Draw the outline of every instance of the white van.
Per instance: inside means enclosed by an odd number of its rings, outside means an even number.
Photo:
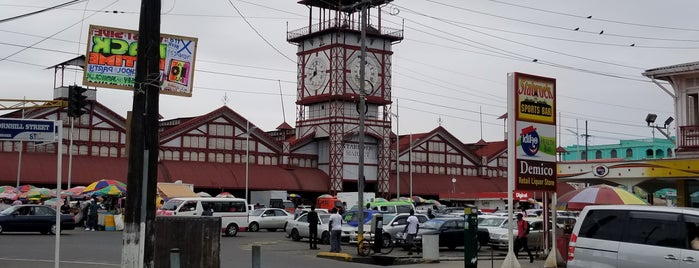
[[[246,231],[248,224],[248,205],[245,199],[235,198],[192,197],[190,198],[173,198],[167,201],[156,213],[156,215],[165,216],[202,216],[205,210],[211,208],[213,211],[212,216],[221,218],[221,230],[224,235],[229,236],[235,236],[238,231]]]
[[[691,244],[699,243],[699,209],[693,208],[682,208],[630,205],[607,205],[603,206],[588,206],[583,209],[575,225],[569,243],[567,268],[588,267],[648,268],[667,267],[674,267],[681,268],[698,267],[699,257],[699,245],[694,249]]]

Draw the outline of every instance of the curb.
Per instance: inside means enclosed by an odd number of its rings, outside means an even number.
[[[318,257],[325,258],[341,260],[348,262],[351,262],[353,259],[352,255],[345,253],[325,252],[319,252],[316,256]]]

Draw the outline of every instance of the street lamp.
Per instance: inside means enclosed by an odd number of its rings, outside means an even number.
[[[664,125],[660,126],[656,124],[654,124],[657,118],[657,115],[652,113],[648,113],[646,118],[645,120],[647,124],[647,126],[656,129],[662,134],[669,140],[675,144],[675,141],[671,138],[669,134],[669,129],[667,132],[665,131],[674,120],[674,118],[670,116],[664,121]]]
[[[455,193],[455,184],[456,180],[453,176],[451,180],[452,182],[453,188],[452,192]]]

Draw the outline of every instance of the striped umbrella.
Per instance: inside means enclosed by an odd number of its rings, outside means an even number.
[[[603,185],[597,185],[572,191],[561,196],[557,201],[557,207],[569,210],[581,210],[588,205],[616,205],[627,204],[648,205],[645,201],[633,194],[621,188],[602,184]]]
[[[51,197],[51,190],[46,188],[35,188],[28,191],[20,193],[20,198],[25,198],[29,199],[31,198],[42,199]]]
[[[85,196],[82,194],[84,190],[87,187],[83,186],[77,186],[69,189],[65,190],[61,192],[61,197],[65,197],[69,196],[72,198],[77,198]]]
[[[116,186],[119,190],[121,192],[126,192],[126,184],[116,180],[111,180],[103,179],[98,181],[94,182],[87,186],[83,189],[83,193],[88,193],[103,189],[109,186]]]
[[[0,199],[4,199],[15,200],[19,197],[19,194],[15,192],[1,192],[0,195]]]
[[[26,184],[28,185],[22,185],[17,189],[21,192],[26,192],[32,189],[38,188],[32,185]]]
[[[223,192],[219,194],[215,197],[222,198],[220,197],[227,198],[234,198],[234,195],[228,192]]]
[[[123,188],[116,185],[109,185],[98,190],[92,191],[91,190],[90,195],[95,196],[103,196],[107,195],[112,196],[118,196],[124,194],[126,194],[126,190]]]
[[[15,192],[16,190],[16,188],[12,186],[7,185],[5,186],[0,186],[0,193],[11,192]]]

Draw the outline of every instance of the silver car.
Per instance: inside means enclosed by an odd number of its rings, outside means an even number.
[[[307,213],[300,216],[294,220],[288,220],[286,224],[285,231],[290,238],[295,241],[299,241],[303,238],[308,238],[310,233],[308,219],[308,215]],[[317,231],[317,235],[320,244],[329,244],[330,234],[327,227],[328,221],[329,223],[330,214],[322,214],[318,213],[319,221]]]
[[[384,240],[389,239],[395,240],[398,233],[403,232],[407,223],[407,219],[410,215],[406,213],[400,214],[385,214],[383,220],[383,226],[382,228],[383,236],[382,236]],[[421,214],[414,214],[418,219],[419,223],[421,224],[429,220],[428,216]]]
[[[288,219],[293,219],[293,215],[282,209],[276,208],[262,208],[260,209],[256,209],[249,213],[249,221],[248,230],[251,232],[256,232],[262,229],[266,229],[272,233],[278,229],[283,229]]]

